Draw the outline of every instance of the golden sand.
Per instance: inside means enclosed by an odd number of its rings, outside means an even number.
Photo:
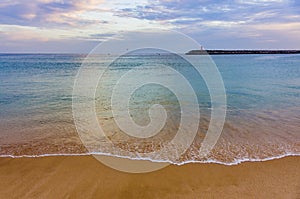
[[[279,198],[288,198],[295,199],[300,198],[300,157],[290,157],[263,162],[249,162],[234,166],[227,166],[215,164],[189,164],[181,166],[169,166],[161,170],[155,172],[142,174],[133,174],[123,173],[112,169],[105,166],[91,156],[70,156],[66,157],[21,158],[0,158],[0,198],[109,198],[231,198],[270,198],[274,199]]]

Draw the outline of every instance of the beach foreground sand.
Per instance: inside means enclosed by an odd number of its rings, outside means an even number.
[[[189,164],[181,166],[169,166],[161,170],[155,172],[142,174],[130,174],[117,171],[105,166],[91,156],[61,156],[59,157],[27,158],[0,158],[0,198],[273,198],[300,198],[300,157],[290,157],[263,162],[248,162],[233,166],[227,166],[215,164]]]

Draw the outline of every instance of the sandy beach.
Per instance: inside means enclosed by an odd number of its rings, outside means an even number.
[[[274,160],[262,162],[248,162],[233,166],[227,166],[215,164],[189,164],[181,166],[169,166],[161,170],[155,172],[142,174],[130,174],[117,171],[105,166],[91,156],[62,156],[60,157],[22,158],[0,158],[0,198],[273,198],[271,199],[280,198],[300,198],[300,171],[299,167],[300,161],[300,157],[290,157]]]

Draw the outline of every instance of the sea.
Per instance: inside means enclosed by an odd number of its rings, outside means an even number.
[[[210,89],[200,74],[179,55],[159,53],[151,54],[133,54],[122,55],[105,69],[100,54],[95,62],[105,72],[98,79],[93,99],[83,96],[78,100],[78,96],[74,94],[74,86],[79,73],[87,57],[85,54],[0,54],[0,157],[29,157],[96,154],[136,159],[146,159],[156,162],[168,162],[172,164],[201,163],[216,163],[228,165],[233,165],[248,161],[264,161],[289,156],[300,156],[300,55],[287,54],[269,55],[210,55],[222,78],[226,96],[226,107],[222,107],[226,112],[225,120],[219,136],[215,137],[215,143],[207,155],[201,156],[199,151],[206,136],[211,121],[213,104]],[[90,132],[94,129],[80,129],[79,123],[83,123],[88,127],[90,121],[88,115],[83,122],[74,117],[74,105],[83,105],[92,101],[94,105],[93,109],[99,125],[104,133],[100,138],[96,136],[98,132]],[[183,121],[192,121],[198,127],[192,141],[182,154],[178,154],[177,145],[164,149],[177,135]],[[165,85],[148,82],[129,94],[125,88],[124,93],[114,94],[116,85],[121,84],[126,88],[130,83],[146,81],[149,74],[162,79],[176,87],[179,94]],[[129,95],[126,108],[134,124],[140,127],[137,131],[132,128],[126,130],[114,119],[126,117],[117,111],[124,102],[123,97]],[[180,73],[185,81],[175,77],[162,65],[168,65]],[[157,133],[145,136],[144,128],[150,125]],[[184,128],[179,135],[184,138],[191,136],[188,128]],[[115,103],[121,105],[112,109],[112,95],[115,95]],[[145,76],[135,75],[139,73],[127,73],[133,69],[142,72]],[[159,104],[159,115],[155,115],[153,107]],[[194,93],[182,86],[188,82]],[[154,119],[162,115],[166,116],[165,120],[159,121]],[[199,121],[193,113],[198,109],[200,113]],[[182,119],[183,114],[190,118],[186,120]],[[191,100],[196,95],[197,103]],[[184,112],[181,106],[189,107]],[[80,111],[84,114],[86,110],[83,107]],[[185,97],[178,99],[178,94]]]

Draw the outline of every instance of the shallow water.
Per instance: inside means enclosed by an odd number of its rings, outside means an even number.
[[[212,57],[223,77],[227,98],[227,113],[225,125],[221,135],[211,153],[205,158],[199,156],[199,151],[210,121],[210,96],[204,82],[186,62],[174,55],[128,55],[117,61],[106,71],[98,86],[95,99],[95,109],[99,122],[113,146],[107,143],[105,139],[97,140],[97,146],[94,139],[88,151],[83,145],[76,131],[72,114],[72,91],[75,77],[85,57],[84,55],[64,55],[0,54],[0,155],[5,156],[81,154],[94,153],[145,159],[150,159],[154,161],[167,161],[178,164],[189,162],[216,162],[226,164],[233,164],[243,161],[257,161],[292,155],[300,155],[300,55],[217,55]],[[171,152],[177,149],[171,148],[167,151],[148,156],[147,153],[159,150],[175,136],[179,126],[181,113],[179,103],[174,94],[165,88],[155,84],[144,86],[134,93],[129,104],[131,116],[138,125],[147,125],[150,121],[148,110],[152,105],[157,103],[163,105],[169,117],[163,129],[155,136],[148,139],[133,138],[120,130],[114,121],[110,105],[110,97],[115,84],[121,76],[131,69],[138,67],[147,74],[152,73],[170,79],[178,88],[182,85],[163,69],[153,66],[159,64],[168,64],[185,76],[193,87],[197,97],[201,115],[198,132],[191,147],[179,158],[175,158]],[[183,103],[194,107],[188,99]],[[190,94],[183,90],[184,95]],[[137,79],[143,77],[131,77]]]

